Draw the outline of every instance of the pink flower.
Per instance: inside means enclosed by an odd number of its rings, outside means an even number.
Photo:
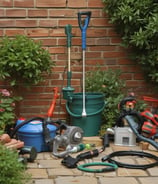
[[[1,92],[3,96],[10,96],[10,92],[6,89],[2,89]]]
[[[14,107],[15,107],[15,103],[10,104]]]
[[[6,110],[1,108],[0,111],[0,112],[4,112]]]

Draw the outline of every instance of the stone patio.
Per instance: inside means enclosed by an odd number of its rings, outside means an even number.
[[[116,171],[101,173],[95,173],[83,172],[77,169],[78,168],[72,169],[67,168],[60,163],[62,159],[54,157],[51,152],[42,152],[38,154],[37,159],[32,163],[28,163],[27,167],[27,171],[32,175],[32,179],[31,184],[79,184],[83,183],[90,184],[119,184],[117,183],[126,184],[154,184],[158,183],[158,166],[146,170],[136,169],[128,169],[119,167]],[[111,153],[115,151],[128,150],[136,150],[143,151],[140,145],[134,146],[128,147],[130,146],[117,146],[111,143],[109,147],[103,152],[99,156],[92,159],[86,159],[78,164],[82,164],[85,162],[101,161],[102,157]],[[132,157],[128,156],[124,157],[120,157],[121,162],[128,163],[134,163],[136,162],[140,164],[145,164],[151,162],[151,160],[144,158],[137,157],[135,158],[131,156]],[[158,156],[158,152],[150,145],[149,148],[145,151],[153,154]],[[74,157],[80,153],[71,154],[72,157]]]

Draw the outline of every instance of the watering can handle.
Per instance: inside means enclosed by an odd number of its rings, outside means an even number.
[[[78,23],[82,33],[82,49],[85,50],[86,48],[86,30],[87,30],[91,15],[91,12],[89,11],[87,12],[78,12]],[[83,21],[82,17],[83,18],[84,15],[84,21]]]
[[[68,24],[65,26],[65,33],[67,36],[67,47],[71,47],[71,42],[72,34],[71,33],[72,29],[72,25]]]
[[[74,117],[78,118],[82,118],[82,113],[81,115],[73,113],[72,111],[71,113],[71,109],[70,111],[68,100],[66,104],[66,109],[69,114]],[[107,103],[105,102],[104,101],[103,105],[99,110],[92,113],[87,114],[86,116],[93,116],[100,113],[104,110],[105,106]]]

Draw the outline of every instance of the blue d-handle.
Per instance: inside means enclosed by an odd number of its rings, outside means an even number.
[[[86,31],[90,20],[91,14],[91,12],[89,11],[87,12],[78,12],[78,23],[82,33],[82,49],[85,50],[86,50]],[[84,15],[84,20],[82,19],[83,17]]]

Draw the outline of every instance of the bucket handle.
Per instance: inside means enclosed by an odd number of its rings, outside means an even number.
[[[69,105],[68,100],[66,104],[66,109],[68,113],[72,116],[77,118],[81,118],[82,117],[82,113],[81,115],[76,114],[70,111],[72,110],[69,109]],[[104,100],[103,107],[97,111],[96,112],[87,114],[86,116],[93,116],[100,113],[104,110],[106,104],[107,104]]]

